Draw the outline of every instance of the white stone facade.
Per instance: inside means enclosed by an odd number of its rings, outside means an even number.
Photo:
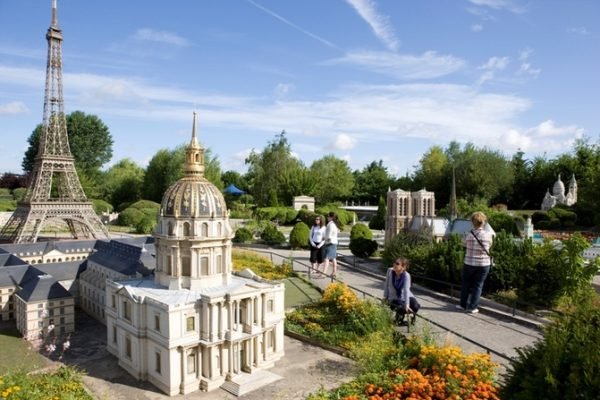
[[[387,196],[387,214],[385,239],[386,243],[400,232],[408,229],[411,221],[414,217],[435,217],[435,194],[424,189],[416,192],[403,191],[401,188],[393,191],[388,191]]]
[[[554,184],[553,189],[551,195],[549,189],[546,193],[542,202],[542,210],[547,211],[559,204],[570,206],[577,202],[577,183],[573,174],[569,182],[569,186],[567,191],[565,194],[565,186],[561,179],[559,173],[557,180]]]

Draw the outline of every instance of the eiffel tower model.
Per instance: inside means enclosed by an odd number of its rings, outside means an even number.
[[[35,243],[43,226],[50,221],[64,221],[69,227],[72,237],[77,239],[108,238],[108,232],[93,209],[92,203],[88,201],[80,183],[69,146],[64,108],[62,76],[62,59],[61,44],[63,39],[61,30],[58,26],[56,0],[52,0],[52,23],[47,32],[48,48],[44,108],[43,126],[38,149],[26,194],[23,201],[19,202],[16,210],[0,233],[0,241],[19,243]]]

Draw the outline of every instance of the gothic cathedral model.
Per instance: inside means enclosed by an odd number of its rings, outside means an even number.
[[[232,232],[224,198],[220,191],[204,177],[204,150],[198,143],[196,137],[196,114],[194,113],[192,139],[186,150],[184,177],[167,189],[162,200],[158,224],[154,233],[156,252],[156,267],[153,279],[106,280],[106,319],[108,350],[118,358],[120,366],[138,379],[148,381],[169,395],[184,394],[200,390],[212,390],[219,387],[238,395],[280,377],[265,371],[283,356],[284,320],[284,284],[264,280],[255,276],[248,270],[243,276],[232,274]]]
[[[0,241],[8,241],[16,243],[35,243],[43,226],[50,220],[61,220],[66,222],[73,238],[108,238],[108,233],[88,201],[80,183],[69,146],[64,108],[62,78],[62,63],[61,44],[63,39],[61,30],[58,26],[56,0],[53,0],[51,25],[47,31],[48,49],[44,106],[43,127],[33,169],[30,176],[28,188],[24,198],[0,233]]]

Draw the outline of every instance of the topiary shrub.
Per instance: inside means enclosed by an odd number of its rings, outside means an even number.
[[[290,234],[289,242],[292,249],[296,249],[303,248],[305,249],[309,247],[309,239],[310,229],[306,223],[302,222],[298,222],[293,228]]]
[[[124,210],[119,214],[118,221],[118,225],[125,226],[130,226],[134,227],[138,224],[144,219],[145,215],[141,210],[131,207]]]
[[[279,245],[285,243],[286,241],[284,234],[280,231],[277,228],[274,224],[267,224],[267,225],[261,234],[261,238],[266,244],[273,245]]]
[[[369,222],[369,228],[376,230],[381,230],[385,229],[385,222],[387,211],[385,200],[381,197],[380,197],[377,211],[375,215]]]
[[[505,213],[497,212],[492,212],[488,217],[488,222],[497,233],[503,231],[507,233],[515,236],[519,235],[519,231],[515,222],[513,218],[509,214]]]
[[[249,242],[253,240],[253,236],[252,232],[248,229],[244,227],[241,227],[236,230],[235,235],[232,241],[236,243],[244,243]]]
[[[577,215],[575,212],[559,207],[555,207],[550,210],[547,213],[551,220],[554,219],[558,219],[560,222],[560,226],[565,227],[573,227],[577,220]]]
[[[351,251],[355,256],[365,258],[369,257],[374,254],[378,246],[376,242],[372,240],[372,233],[369,228],[365,225],[360,223],[353,226],[350,235],[350,242],[349,247]]]
[[[152,232],[157,224],[157,218],[152,216],[147,215],[143,215],[145,216],[135,225],[135,229],[136,233],[143,234],[148,234]]]
[[[274,221],[280,224],[289,224],[293,223],[297,216],[298,212],[291,207],[264,207],[256,210],[256,215],[259,220]]]
[[[109,213],[113,211],[113,206],[109,203],[104,200],[100,199],[91,199],[92,202],[94,210],[97,215],[101,215],[104,211]]]
[[[550,219],[545,211],[535,211],[532,215],[532,223],[536,226],[542,221],[546,221]]]

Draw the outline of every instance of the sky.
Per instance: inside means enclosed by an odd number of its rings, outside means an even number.
[[[596,143],[600,134],[599,33],[600,0],[250,0],[100,1],[58,0],[58,23],[63,32],[63,82],[66,113],[78,110],[99,116],[109,128],[114,141],[113,158],[105,168],[127,157],[144,167],[159,149],[171,149],[190,141],[193,112],[198,111],[198,139],[218,157],[223,170],[247,171],[244,160],[252,150],[260,151],[284,129],[294,155],[307,165],[329,154],[346,160],[352,169],[361,169],[374,160],[382,160],[392,175],[402,176],[413,171],[423,154],[434,145],[445,147],[452,141],[498,150],[510,158],[519,149],[528,158],[543,156],[549,158],[572,150],[576,138],[587,138]],[[0,0],[0,22],[4,32],[0,39],[0,172],[19,172],[30,132],[42,121],[47,47],[45,36],[51,17],[52,0]]]

